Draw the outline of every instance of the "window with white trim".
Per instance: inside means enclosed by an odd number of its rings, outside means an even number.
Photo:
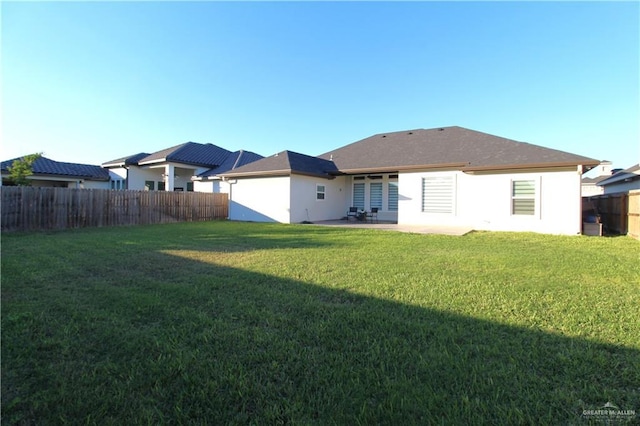
[[[426,213],[454,214],[455,185],[455,181],[453,176],[431,176],[422,178],[422,211]]]
[[[512,191],[511,214],[514,215],[535,215],[535,206],[536,186],[534,180],[512,180]]]
[[[382,197],[383,187],[382,182],[376,182],[370,184],[370,208],[377,208],[382,210]]]
[[[365,183],[354,183],[353,188],[353,205],[351,206],[364,210],[365,206]]]
[[[326,193],[326,189],[325,185],[316,184],[316,200],[318,201],[325,200]]]
[[[388,210],[391,211],[397,211],[398,209],[398,182],[389,182],[388,187]]]

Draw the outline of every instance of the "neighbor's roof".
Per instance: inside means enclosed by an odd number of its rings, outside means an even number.
[[[218,166],[210,169],[198,175],[199,178],[208,178],[216,176],[222,173],[234,170],[245,165],[264,158],[263,156],[250,151],[239,150],[228,155],[226,159]]]
[[[339,173],[333,162],[299,153],[290,151],[283,151],[274,155],[251,163],[226,173],[221,173],[222,176],[227,177],[264,176],[281,176],[297,174],[327,178],[331,178]]]
[[[467,171],[568,166],[577,165],[596,166],[601,162],[594,159],[531,144],[516,141],[460,127],[455,126],[433,129],[421,129],[379,134],[328,152],[318,157],[333,161],[340,171],[346,173],[361,173],[381,171],[397,171],[427,168],[454,168]]]
[[[122,167],[128,165],[138,165],[138,163],[141,159],[149,156],[149,153],[140,153],[106,162],[102,164],[102,167]]]
[[[636,164],[624,170],[618,172],[598,182],[597,185],[602,186],[608,185],[628,179],[633,180],[640,178],[640,164]]]
[[[199,166],[212,167],[220,165],[227,157],[231,152],[225,149],[209,143],[203,144],[192,142],[188,142],[156,152],[138,161],[138,165],[146,165],[155,163],[172,162],[180,163]]]
[[[58,162],[44,157],[40,157],[33,164],[32,169],[34,176],[41,175],[88,179],[91,180],[109,180],[109,171],[97,165],[91,165],[74,163]],[[21,157],[1,162],[1,167],[2,173],[9,173],[8,167],[16,160],[25,158]]]

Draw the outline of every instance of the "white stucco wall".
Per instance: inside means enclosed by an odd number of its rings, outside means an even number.
[[[581,231],[581,177],[577,170],[566,170],[522,173],[498,173],[468,174],[456,171],[438,172],[402,173],[399,177],[399,210],[398,223],[403,224],[456,225],[472,227],[477,230],[508,231],[528,231],[544,233],[575,235]],[[431,214],[422,212],[422,178],[428,176],[455,176],[455,201],[453,214]],[[511,215],[511,186],[513,180],[533,180],[536,184],[535,206],[536,210],[534,215]]]
[[[290,176],[270,177],[246,179],[235,179],[229,191],[229,216],[230,220],[265,222],[273,222],[290,223]]]
[[[164,169],[159,168],[157,169],[149,169],[143,168],[136,166],[132,166],[129,168],[128,181],[128,189],[133,190],[145,190],[145,181],[149,180],[155,182],[154,187],[156,190],[159,181],[163,181],[162,173],[164,173]]]
[[[317,222],[318,221],[339,219],[347,214],[345,208],[347,197],[346,183],[347,181],[345,177],[340,177],[331,180],[299,175],[293,175],[291,178],[291,206],[290,223],[299,223],[305,221]],[[324,200],[318,200],[316,196],[317,185],[323,185],[325,188],[325,196]]]

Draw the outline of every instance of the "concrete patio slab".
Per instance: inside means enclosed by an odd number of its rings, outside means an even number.
[[[416,225],[400,225],[393,223],[373,223],[339,220],[333,220],[331,221],[323,221],[313,222],[314,225],[336,227],[356,228],[375,229],[400,232],[424,234],[434,234],[458,236],[462,236],[472,231],[474,229],[470,227],[442,226]]]

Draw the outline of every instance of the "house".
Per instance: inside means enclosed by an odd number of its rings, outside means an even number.
[[[55,187],[78,188],[100,188],[105,189],[109,187],[110,176],[109,171],[97,165],[80,164],[76,163],[60,162],[44,157],[40,157],[33,163],[32,170],[33,174],[28,177],[32,186],[39,187]],[[21,159],[21,157],[1,162],[2,185],[12,185],[10,178],[9,168],[15,160]]]
[[[623,193],[627,193],[632,190],[640,189],[640,163],[623,170],[620,170],[606,178],[597,182],[597,186],[601,187],[603,194]]]
[[[596,195],[600,195],[604,193],[604,189],[600,186],[597,185],[599,182],[608,178],[614,173],[620,169],[614,171],[611,162],[606,160],[601,162],[598,166],[591,170],[588,174],[594,176],[583,176],[582,181],[582,197],[588,197]]]
[[[264,157],[252,152],[243,150],[232,152],[212,144],[203,144],[192,142],[187,142],[151,154],[145,153],[140,153],[106,162],[101,165],[110,171],[114,177],[111,185],[112,189],[175,191],[226,192],[226,184],[221,183],[218,173],[228,171]]]
[[[379,208],[379,219],[404,225],[465,226],[478,230],[513,231],[528,231],[559,234],[578,234],[581,230],[581,175],[599,164],[598,160],[454,126],[442,128],[424,129],[378,134],[333,150],[316,157],[285,151],[221,174],[222,179],[230,184],[229,216],[231,220],[270,221],[286,223],[343,219],[349,207],[354,206],[364,210]]]

